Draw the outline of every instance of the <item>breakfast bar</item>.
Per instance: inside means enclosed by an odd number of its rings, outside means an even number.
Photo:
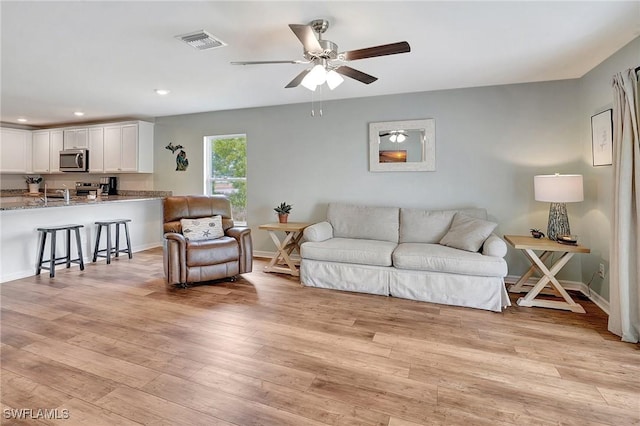
[[[84,197],[73,197],[67,202],[62,199],[49,199],[20,194],[4,194],[0,199],[0,283],[34,275],[38,240],[37,227],[54,226],[72,223],[83,225],[81,229],[81,245],[85,262],[90,262],[96,235],[96,221],[125,217],[131,219],[131,234],[132,250],[135,252],[162,245],[162,214],[161,199],[171,193],[159,191],[132,191],[127,194],[91,199]]]

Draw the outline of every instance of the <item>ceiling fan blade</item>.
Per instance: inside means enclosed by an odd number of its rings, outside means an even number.
[[[292,88],[296,87],[301,83],[304,78],[310,71],[311,70],[304,70],[293,79],[290,83],[285,86],[285,88]]]
[[[341,53],[341,56],[344,56],[344,60],[350,61],[374,57],[390,55],[410,52],[410,46],[407,41],[400,42],[389,44],[349,51]]]
[[[312,28],[308,25],[293,24],[289,24],[289,26],[294,33],[304,46],[305,51],[314,52],[320,52],[324,50],[320,45],[318,41]]]
[[[239,61],[231,62],[232,65],[249,65],[270,64],[305,64],[310,62],[311,61],[291,60],[277,60],[273,61]]]
[[[375,77],[347,66],[340,66],[335,69],[335,71],[340,74],[346,76],[359,81],[365,84],[369,84],[377,80],[377,77]]]

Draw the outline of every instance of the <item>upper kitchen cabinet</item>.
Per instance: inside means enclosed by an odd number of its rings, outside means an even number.
[[[126,172],[149,173],[153,173],[153,124],[141,121],[135,122],[121,123],[104,127],[104,172]]]
[[[76,129],[64,129],[64,140],[63,145],[65,150],[67,149],[84,148],[88,148],[88,128],[78,128]]]
[[[33,142],[32,154],[33,164],[33,172],[38,173],[59,173],[59,153],[63,148],[63,130],[43,130],[32,132]]]
[[[9,128],[0,128],[0,173],[30,173],[32,170],[32,131]]]
[[[104,172],[104,127],[95,127],[93,128],[89,128],[88,140],[89,160],[89,172],[97,172],[101,173]]]

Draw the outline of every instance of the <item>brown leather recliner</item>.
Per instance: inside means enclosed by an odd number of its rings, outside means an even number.
[[[163,249],[165,274],[168,284],[185,287],[190,283],[229,278],[234,282],[237,274],[251,272],[253,251],[252,247],[251,230],[246,227],[235,227],[231,215],[231,206],[229,200],[221,195],[206,196],[200,195],[190,196],[171,196],[163,199],[164,245]],[[222,223],[225,235],[220,238],[211,240],[189,241],[182,234],[180,219],[192,219],[215,216],[222,215]]]

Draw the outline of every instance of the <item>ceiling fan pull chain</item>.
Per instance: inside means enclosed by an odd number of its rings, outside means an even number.
[[[311,116],[314,117],[315,117],[315,113],[314,98],[314,92],[311,92]]]

